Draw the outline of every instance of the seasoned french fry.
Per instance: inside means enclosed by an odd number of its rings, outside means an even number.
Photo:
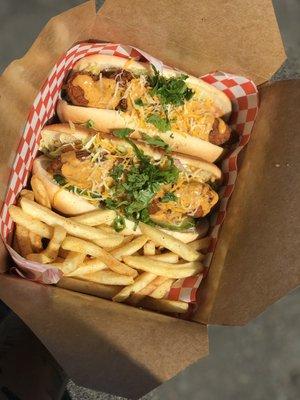
[[[115,272],[108,270],[104,270],[102,271],[95,272],[93,273],[85,274],[81,276],[78,276],[78,278],[85,280],[103,284],[112,285],[119,285],[121,286],[126,285],[130,285],[134,282],[133,277],[119,274]]]
[[[119,248],[119,247],[123,247],[126,244],[132,241],[136,236],[132,235],[130,236],[123,236],[123,238],[122,243],[117,245],[118,246],[112,246],[108,247],[100,246],[102,247],[110,253],[113,250],[115,250]],[[113,229],[109,226],[99,225],[98,224],[96,228],[99,226],[100,230],[101,228],[105,228],[104,231],[107,228]]]
[[[133,294],[127,302],[131,304],[132,305],[136,305],[141,302],[142,299],[146,296],[148,296],[161,285],[165,282],[169,280],[169,278],[162,276],[158,276],[152,281],[144,288],[137,293]]]
[[[82,224],[88,225],[91,226],[95,226],[104,224],[105,225],[111,225],[116,216],[116,215],[115,211],[111,210],[96,210],[76,216],[72,217],[71,218],[71,219]]]
[[[144,255],[150,256],[154,256],[155,254],[155,243],[152,241],[147,241],[149,242],[145,243],[143,250]],[[147,236],[146,237],[147,239]]]
[[[124,262],[131,267],[158,275],[176,279],[183,278],[195,275],[203,270],[202,264],[198,261],[191,262],[182,264],[173,264],[159,261],[155,261],[155,262],[146,256],[126,256],[122,258]]]
[[[88,267],[80,267],[75,270],[75,271],[65,274],[64,274],[65,276],[74,277],[79,277],[87,274],[91,274],[99,271],[103,269],[99,268],[101,269],[94,267],[90,267],[86,266]]]
[[[42,237],[50,239],[52,236],[53,232],[53,228],[42,222],[36,219],[35,219],[27,214],[19,207],[12,205],[9,208],[9,212],[12,219],[16,224],[20,225],[34,233]]]
[[[99,297],[107,299],[112,299],[120,290],[119,286],[109,285],[105,285],[91,281],[89,281],[71,277],[62,277],[56,286],[70,290],[88,294]],[[188,309],[188,303],[180,301],[175,301],[164,299],[155,299],[148,297],[146,297],[142,300],[140,305],[147,309],[168,313],[185,313]],[[126,301],[126,302],[130,302],[131,298]]]
[[[170,263],[174,263],[174,264],[178,263],[179,258],[177,254],[170,252],[166,252],[168,253],[164,253],[155,255],[147,256],[153,260],[162,261]]]
[[[26,257],[28,260],[46,264],[53,262],[58,256],[58,252],[61,245],[66,235],[66,231],[61,227],[59,226],[55,226],[53,231],[53,235],[48,244],[47,248],[39,253],[32,253],[27,255]]]
[[[145,296],[150,294],[151,293],[159,286],[169,279],[169,278],[161,276],[157,276],[153,281],[149,283],[146,287],[139,292],[138,295]]]
[[[79,265],[83,262],[86,256],[86,255],[79,252],[73,251],[69,251],[67,256],[66,258],[60,267],[60,268],[64,274],[68,274],[71,273],[77,269],[78,269]]]
[[[34,194],[32,190],[23,189],[20,193],[21,198],[22,197],[25,197],[33,201],[34,201]]]
[[[42,181],[35,175],[33,175],[31,179],[31,186],[34,194],[34,198],[36,202],[48,208],[51,208],[51,205],[49,197],[46,189]]]
[[[29,236],[29,230],[22,226],[17,224],[16,227],[16,232],[15,232],[19,250],[21,256],[24,257],[33,252],[32,248],[31,243]]]
[[[28,214],[32,217],[37,219],[51,226],[57,225],[61,226],[66,230],[68,234],[72,235],[92,241],[97,244],[104,247],[109,247],[117,245],[122,243],[123,237],[117,233],[113,234],[108,233],[96,228],[81,224],[68,218],[66,218],[54,212],[43,206],[29,200],[23,197],[20,202],[22,208],[24,212]]]
[[[116,233],[116,232],[113,227],[105,225],[97,225],[96,228],[100,228],[98,229],[105,231],[103,232],[112,233]]]
[[[192,249],[186,244],[166,233],[159,230],[154,227],[141,223],[139,224],[142,233],[149,237],[155,244],[159,246],[163,246],[174,253],[178,255],[185,260],[189,261],[193,261],[197,260],[199,256],[197,251]]]
[[[48,264],[52,262],[53,261],[48,255],[41,253],[31,253],[26,256],[26,260],[27,258],[28,260],[43,264]]]
[[[75,251],[94,257],[98,257],[109,268],[115,272],[120,274],[134,277],[137,276],[137,271],[134,269],[129,267],[115,258],[109,253],[100,247],[95,244],[75,237],[67,236],[62,244],[62,248],[66,250]]]
[[[107,268],[105,264],[100,261],[99,261],[96,263],[93,259],[85,262],[82,262],[76,270],[64,275],[71,276],[77,276],[94,273]],[[93,261],[92,263],[89,261]]]
[[[78,267],[88,267],[96,269],[101,270],[108,268],[101,260],[100,258],[90,258],[81,263]]]
[[[187,312],[189,307],[188,303],[182,302],[183,301],[178,301],[163,299],[154,299],[149,297],[145,297],[141,302],[139,305],[143,307],[148,309],[165,313],[178,313],[182,314]]]
[[[124,246],[125,245],[133,240],[136,236],[132,235],[127,235],[129,236],[123,236],[123,240],[121,244],[113,247],[107,247],[109,248],[103,247],[109,252],[110,252]],[[105,226],[105,228],[108,228],[113,229],[110,227]],[[101,227],[104,228],[103,224]]]
[[[39,254],[43,254],[49,257],[50,260],[53,261],[57,258],[59,250],[60,247],[62,243],[66,236],[66,230],[60,226],[55,226],[54,228],[53,235],[45,250],[44,250]]]
[[[141,235],[136,238],[130,242],[118,248],[111,251],[110,254],[114,256],[116,259],[121,260],[123,256],[130,255],[134,254],[136,252],[143,247],[147,240],[147,236]]]
[[[140,274],[131,285],[124,287],[118,294],[113,297],[113,301],[120,302],[122,302],[126,300],[130,295],[135,293],[139,291],[148,285],[156,276],[154,274],[147,272],[143,272],[145,273]]]
[[[161,299],[164,298],[167,293],[169,293],[171,287],[173,282],[174,282],[174,279],[168,279],[156,288],[149,296],[157,299]]]
[[[207,249],[210,243],[211,239],[211,238],[207,236],[208,237],[201,238],[203,239],[198,239],[190,243],[189,244],[189,245],[193,250],[200,251],[204,249]]]
[[[120,247],[132,241],[136,236],[134,235],[127,235],[129,236],[125,236],[124,235],[123,240],[122,244],[118,247]]]
[[[33,252],[37,253],[43,250],[42,240],[41,236],[36,234],[33,232],[29,231],[29,236],[33,251]]]

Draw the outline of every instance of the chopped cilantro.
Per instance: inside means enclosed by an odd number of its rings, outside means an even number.
[[[150,224],[154,224],[149,215],[149,207],[153,199],[160,189],[163,184],[167,184],[172,185],[177,182],[179,175],[179,170],[175,165],[172,156],[166,153],[162,163],[158,163],[153,160],[141,150],[135,142],[131,140],[128,136],[132,131],[131,129],[120,129],[113,132],[115,136],[119,137],[131,145],[135,154],[136,158],[132,164],[125,167],[124,164],[116,164],[111,170],[109,175],[112,179],[112,183],[110,189],[109,197],[104,200],[101,194],[69,184],[65,177],[61,174],[56,174],[52,177],[56,183],[71,192],[88,198],[89,200],[94,199],[99,201],[99,205],[116,211],[117,215],[112,225],[116,231],[121,231],[125,226],[125,222],[124,218],[128,218],[136,224],[140,221]],[[169,149],[167,144],[158,137],[151,137],[146,135],[145,140],[155,146],[160,147],[165,151]]]
[[[114,180],[118,180],[122,176],[124,169],[124,165],[120,164],[119,164],[115,166],[110,173],[110,175]]]
[[[165,193],[163,197],[161,198],[161,202],[165,203],[168,202],[173,201],[177,201],[177,197],[174,193],[170,192],[166,192],[168,193]]]
[[[125,227],[125,218],[123,216],[119,215],[117,215],[114,220],[113,223],[113,228],[114,228],[116,232],[121,232]]]
[[[142,162],[148,162],[150,158],[151,157],[146,156],[142,150],[138,148],[136,144],[131,140],[128,138],[129,134],[133,132],[134,130],[127,128],[123,128],[125,129],[120,129],[113,131],[113,135],[117,137],[122,138],[133,147],[133,149],[138,159]]]
[[[122,128],[124,129],[117,129],[113,131],[113,133],[116,137],[121,138],[123,139],[128,137],[134,130],[132,129],[126,128]]]
[[[97,193],[89,191],[85,191],[87,195],[94,199],[99,199],[101,196]]]
[[[159,147],[163,149],[167,152],[170,152],[171,150],[168,144],[164,141],[158,136],[155,136],[153,137],[146,134],[143,134],[143,139],[149,144],[155,147]]]
[[[149,212],[147,208],[143,209],[140,213],[140,221],[141,221],[149,225],[155,225],[151,219],[150,218]]]
[[[147,123],[150,123],[156,127],[159,131],[164,132],[165,132],[171,129],[170,122],[167,118],[164,118],[160,116],[157,114],[152,114],[148,116],[146,120]]]
[[[132,146],[139,163],[132,166],[129,170],[125,170],[115,167],[111,175],[114,180],[114,185],[110,188],[113,199],[109,198],[105,200],[106,207],[115,210],[119,210],[129,219],[136,222],[141,221],[151,224],[148,208],[153,198],[160,188],[162,184],[173,184],[178,180],[179,172],[178,168],[174,165],[174,161],[172,157],[168,156],[163,167],[153,164],[150,157],[144,154],[142,150],[138,148],[134,142],[125,136],[125,140]]]
[[[139,106],[143,106],[144,104],[141,98],[139,98],[134,101],[135,105]]]
[[[148,77],[148,83],[151,88],[152,95],[158,96],[160,100],[163,105],[171,104],[176,106],[183,105],[185,101],[189,100],[194,96],[194,91],[188,87],[185,81],[189,77],[183,74],[179,76],[167,78],[160,74],[153,64],[152,66],[154,74]]]
[[[133,148],[135,154],[138,159],[143,163],[149,163],[150,157],[144,154],[143,150],[139,149],[137,145],[134,142],[127,138],[128,139],[125,139]]]
[[[110,209],[114,210],[118,208],[118,203],[117,201],[110,198],[106,198],[104,202],[105,202],[105,206],[109,209]]]
[[[63,186],[67,184],[67,182],[64,176],[63,176],[59,174],[55,174],[54,173],[53,178],[58,185]]]
[[[165,169],[162,170],[161,174],[164,180],[164,182],[171,184],[173,184],[177,182],[179,175],[179,169],[175,166],[174,161],[175,160],[171,157],[168,157]]]
[[[91,129],[93,129],[95,124],[96,123],[92,120],[90,119],[88,120],[87,120],[85,124],[86,128]]]

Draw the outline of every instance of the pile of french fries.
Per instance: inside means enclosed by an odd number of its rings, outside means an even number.
[[[164,232],[146,224],[139,223],[140,235],[130,235],[126,236],[116,232],[111,226],[116,215],[113,210],[98,210],[72,217],[65,217],[51,210],[51,203],[47,192],[42,182],[34,174],[31,179],[31,190],[22,190],[17,205],[11,205],[9,209],[10,215],[16,226],[13,244],[14,249],[22,256],[28,260],[48,265],[57,268],[63,272],[64,277],[62,281],[65,287],[72,287],[65,276],[76,285],[79,281],[96,285],[97,295],[106,298],[110,298],[116,302],[123,302],[164,312],[186,313],[189,304],[179,301],[173,301],[165,299],[172,285],[176,279],[189,277],[202,272],[203,268],[201,261],[204,257],[203,251],[208,247],[209,237],[199,239],[189,244],[184,243]]]

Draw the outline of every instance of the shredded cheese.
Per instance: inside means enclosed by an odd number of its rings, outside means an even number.
[[[213,122],[212,115],[210,111],[212,105],[211,100],[201,98],[201,94],[197,88],[195,94],[192,100],[186,102],[181,106],[175,106],[170,104],[166,105],[164,109],[157,96],[153,96],[150,92],[151,88],[147,87],[147,79],[145,75],[141,75],[131,80],[127,85],[122,97],[127,100],[127,113],[138,119],[140,128],[147,128],[155,129],[153,125],[146,123],[147,117],[153,114],[157,114],[164,117],[166,108],[171,125],[171,130],[184,135],[189,134],[208,140],[208,136]],[[138,107],[134,101],[140,98],[144,105]]]
[[[182,135],[191,135],[207,140],[213,123],[213,116],[211,112],[213,105],[213,100],[204,96],[200,87],[186,80],[187,86],[194,91],[194,96],[182,105],[178,106],[169,104],[163,107],[158,97],[151,94],[151,89],[148,85],[147,80],[147,75],[135,71],[135,77],[128,82],[125,87],[112,79],[103,78],[99,66],[94,62],[90,62],[79,69],[99,75],[99,81],[93,83],[97,91],[101,95],[97,106],[95,100],[93,105],[101,108],[114,109],[118,103],[123,98],[127,100],[127,109],[125,112],[139,121],[139,127],[144,129],[147,128],[156,129],[153,125],[146,122],[148,117],[152,114],[157,114],[164,117],[166,107],[171,126],[171,130]],[[128,59],[122,68],[129,71],[134,59]],[[136,106],[135,101],[140,98],[143,102],[143,106]],[[112,81],[116,82],[115,86],[109,85],[107,81]],[[102,100],[105,96],[105,101]]]
[[[63,154],[61,151],[65,146],[64,142],[56,143],[57,148],[53,149],[57,156],[61,154],[63,165],[63,174],[68,182],[65,187],[67,189],[73,185],[72,191],[86,200],[95,205],[111,196],[110,190],[114,182],[113,178],[109,175],[113,167],[121,163],[125,171],[129,169],[138,161],[131,147],[125,146],[117,140],[111,140],[106,137],[102,137],[101,133],[97,133],[87,141],[82,143],[82,149],[88,150],[90,154],[82,161],[77,160],[74,150]],[[175,223],[179,221],[185,215],[192,215],[198,210],[201,188],[208,182],[213,182],[214,178],[211,173],[187,164],[182,164],[181,166],[178,180],[176,184],[162,185],[154,197],[157,199],[162,198],[165,193],[170,192],[176,195],[177,201],[172,201],[165,203],[160,202],[158,211],[154,216],[158,218],[163,218]],[[153,162],[163,168],[167,158],[163,157]]]

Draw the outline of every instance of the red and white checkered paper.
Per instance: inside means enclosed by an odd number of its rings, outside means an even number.
[[[154,58],[148,54],[136,48],[119,44],[105,43],[81,43],[74,46],[62,56],[53,68],[37,96],[31,108],[17,151],[12,170],[7,193],[1,213],[0,228],[2,238],[10,254],[17,265],[14,270],[22,277],[39,282],[49,284],[57,283],[63,274],[58,269],[26,260],[16,253],[10,246],[13,228],[13,223],[8,212],[9,205],[14,204],[20,191],[25,187],[31,170],[33,161],[37,154],[41,130],[44,125],[55,113],[55,108],[61,89],[64,78],[68,72],[79,59],[85,56],[98,53],[112,55],[144,61],[149,60],[159,71],[163,66],[162,62]],[[205,75],[201,78],[224,92],[231,100],[233,108],[230,125],[240,136],[239,145],[222,161],[222,168],[224,176],[224,181],[220,191],[220,199],[219,206],[211,218],[210,236],[211,242],[204,263],[208,267],[211,261],[221,225],[224,220],[229,199],[233,190],[237,175],[237,157],[239,153],[249,140],[252,128],[258,109],[258,94],[255,84],[246,78],[220,72]],[[204,274],[198,276],[176,280],[167,298],[175,300],[182,300],[188,302],[195,302],[196,293]]]

